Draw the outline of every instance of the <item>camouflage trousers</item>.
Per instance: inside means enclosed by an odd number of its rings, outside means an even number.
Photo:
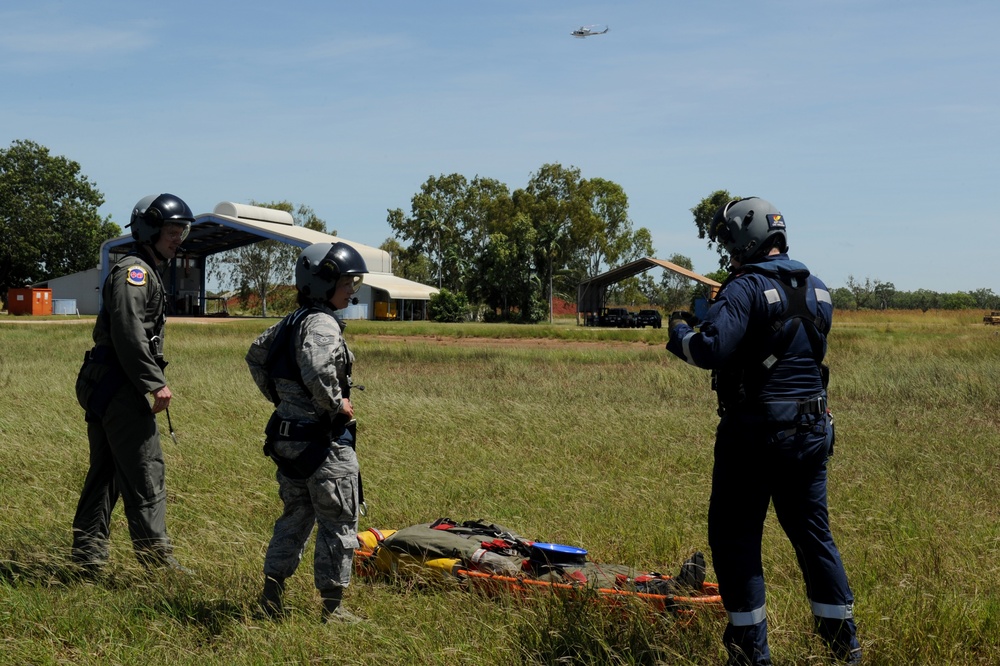
[[[351,578],[353,554],[357,544],[357,530],[359,511],[358,482],[358,461],[349,434],[345,433],[333,446],[324,463],[308,479],[292,479],[277,471],[276,476],[284,509],[282,515],[277,519],[265,557],[264,576],[282,579],[290,577],[296,570],[302,558],[305,546],[315,526],[317,527],[314,561],[315,586],[320,592],[348,586]]]

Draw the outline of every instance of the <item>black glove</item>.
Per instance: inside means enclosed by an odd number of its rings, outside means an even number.
[[[669,319],[669,327],[671,330],[682,321],[686,323],[690,326],[694,326],[697,321],[693,314],[687,311],[678,310],[672,312]]]

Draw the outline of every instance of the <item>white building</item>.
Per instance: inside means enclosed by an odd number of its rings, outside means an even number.
[[[347,319],[396,319],[425,318],[427,301],[438,289],[392,275],[390,254],[380,249],[295,225],[291,215],[285,211],[221,201],[212,212],[197,216],[178,256],[167,265],[162,273],[174,315],[201,315],[209,312],[206,296],[206,260],[210,255],[264,240],[276,240],[301,249],[318,242],[342,242],[352,246],[362,255],[370,272],[357,296],[359,302],[340,313]],[[120,257],[135,249],[131,234],[106,241],[100,248],[100,262],[96,268],[33,285],[52,289],[52,300],[74,299],[79,314],[98,314],[100,306],[100,289],[110,269]]]

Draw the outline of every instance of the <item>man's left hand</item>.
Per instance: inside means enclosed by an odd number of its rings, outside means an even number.
[[[152,392],[153,399],[153,404],[151,407],[152,414],[156,414],[167,409],[172,398],[172,393],[167,385],[166,385]]]

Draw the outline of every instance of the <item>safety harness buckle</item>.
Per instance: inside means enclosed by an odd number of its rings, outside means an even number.
[[[827,407],[826,397],[818,396],[804,401],[800,409],[800,413],[805,414],[825,414]]]

